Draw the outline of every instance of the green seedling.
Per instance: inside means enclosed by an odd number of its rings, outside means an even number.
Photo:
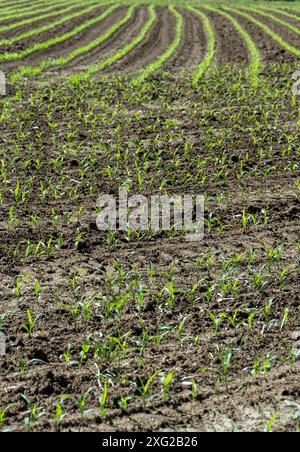
[[[174,373],[174,371],[172,371],[167,375],[162,377],[161,380],[163,395],[164,402],[166,402],[168,400],[169,392],[169,387],[173,379]]]
[[[141,382],[141,393],[143,401],[144,409],[146,409],[148,395],[150,386],[153,381],[157,376],[159,373],[159,371],[156,371],[146,382],[146,383]]]
[[[29,309],[26,310],[27,318],[27,323],[22,323],[21,328],[21,329],[29,334],[31,334],[36,324],[38,319],[39,319],[40,315],[36,316],[37,317],[32,317],[32,315]]]
[[[276,412],[267,423],[265,426],[264,431],[266,433],[270,433],[275,422],[280,415],[280,413],[278,412]]]

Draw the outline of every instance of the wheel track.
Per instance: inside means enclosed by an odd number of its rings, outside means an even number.
[[[171,72],[176,72],[182,69],[195,69],[200,63],[203,60],[207,46],[207,39],[200,18],[196,16],[193,12],[188,10],[185,8],[180,8],[179,10],[182,14],[184,18],[184,27],[181,44],[177,52],[170,59],[164,67],[165,70]]]
[[[174,39],[175,19],[167,7],[157,7],[157,15],[158,19],[148,34],[145,40],[138,46],[117,62],[102,72],[105,73],[117,71],[137,71],[142,69],[154,60],[155,60],[157,56],[161,55]]]

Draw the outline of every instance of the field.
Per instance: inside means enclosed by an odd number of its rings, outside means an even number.
[[[0,70],[6,77],[6,94],[0,96],[0,294],[0,335],[7,348],[0,358],[0,431],[92,431],[105,432],[300,431],[299,324],[300,255],[300,156],[299,135],[300,111],[297,80],[300,52],[300,2],[224,2],[65,0],[49,2],[42,0],[0,0]],[[205,196],[205,233],[202,241],[186,241],[184,229],[135,230],[97,230],[98,198],[101,194],[117,196],[121,187],[143,196],[197,194]]]

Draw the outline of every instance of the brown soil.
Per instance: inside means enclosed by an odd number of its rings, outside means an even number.
[[[298,57],[294,55],[282,47],[268,35],[256,25],[244,18],[234,13],[229,13],[234,17],[240,22],[240,23],[247,31],[253,39],[255,43],[261,54],[262,60],[265,63],[272,63],[272,62],[280,64],[296,62],[298,61]],[[286,28],[281,34],[282,39],[286,39],[286,36],[289,36],[289,30],[287,33]],[[264,20],[259,20],[264,23]]]
[[[97,63],[109,55],[115,52],[125,44],[135,37],[141,29],[148,18],[147,8],[143,6],[135,9],[133,16],[126,24],[122,26],[107,40],[102,44],[89,52],[73,60],[62,68],[64,71],[74,69],[72,70],[85,69],[90,64]]]
[[[10,46],[0,46],[0,52],[16,52],[24,50],[28,47],[32,47],[34,44],[43,42],[71,31],[82,24],[96,16],[100,15],[105,9],[105,7],[97,8],[96,5],[94,10],[88,13],[84,14],[61,25],[47,31],[19,41]],[[67,13],[69,15],[81,10],[83,7],[77,8]],[[36,25],[35,28],[39,28]],[[54,19],[57,20],[57,18]],[[16,33],[13,34],[16,35]]]
[[[35,22],[31,24],[26,25],[9,30],[5,32],[0,32],[0,39],[10,38],[20,34],[27,31],[32,30],[33,27],[38,28],[44,25],[49,23],[49,18],[47,18]],[[60,13],[58,10],[57,15],[54,16],[56,20],[64,17],[66,13]],[[71,10],[66,14],[71,14],[71,12],[76,12],[83,8],[81,7],[76,6],[78,7],[73,7],[75,8]],[[37,38],[32,38],[35,39]]]
[[[127,55],[118,62],[107,69],[105,72],[113,72],[116,70],[127,70],[134,71],[139,70],[155,60],[157,56],[163,53],[168,47],[174,38],[174,29],[175,21],[174,17],[167,7],[159,7],[157,13],[158,19],[148,34],[148,35],[144,41]]]
[[[235,16],[253,37],[267,65],[262,70],[257,91],[248,81],[243,63],[250,62],[243,40],[226,20],[217,14],[208,13],[215,29],[218,46],[214,70],[194,89],[190,70],[200,62],[206,47],[206,39],[199,18],[184,11],[185,29],[181,46],[164,68],[169,74],[158,73],[136,90],[120,71],[135,71],[157,58],[174,38],[174,25],[167,8],[158,8],[159,19],[142,44],[109,70],[110,74],[93,82],[76,86],[55,82],[51,76],[9,86],[8,96],[0,99],[2,117],[0,143],[0,291],[1,295],[0,328],[6,335],[6,356],[0,356],[0,410],[8,407],[2,428],[23,431],[31,429],[26,420],[30,403],[36,404],[38,416],[31,425],[32,431],[233,431],[262,431],[277,412],[271,431],[299,431],[299,369],[300,332],[299,317],[300,255],[299,148],[298,105],[291,103],[290,81],[296,65],[280,66],[272,63],[295,63],[297,59],[281,48],[255,26],[239,16]],[[117,233],[114,238],[97,230],[95,203],[100,193],[117,195],[119,187],[130,183],[133,193],[201,193],[206,195],[205,236],[201,242],[188,242],[172,231],[141,235]],[[101,46],[50,73],[70,74],[104,58],[135,37],[148,17],[147,7],[140,6],[130,21]],[[45,58],[64,55],[94,38],[125,14],[125,7],[121,7],[100,25],[91,29],[66,44],[34,55],[18,64],[37,63]],[[98,406],[104,383],[108,383],[107,413],[101,417]],[[151,384],[147,400],[141,398],[141,388],[155,371],[159,373]],[[164,399],[160,379],[173,371],[174,375]],[[63,418],[57,426],[53,413],[63,394]],[[36,321],[32,333],[25,332],[28,310]],[[79,414],[78,401],[85,394],[85,414]],[[128,408],[122,411],[120,405],[121,397],[128,397]],[[85,344],[90,346],[85,357],[82,353]],[[247,225],[243,225],[243,214],[248,214]],[[70,346],[70,363],[65,360]]]
[[[280,36],[291,45],[295,47],[299,47],[299,40],[300,42],[299,36],[291,30],[284,26],[275,22],[271,19],[251,12],[251,15],[255,18],[269,27],[269,28]],[[299,27],[300,24],[295,25]]]
[[[211,21],[216,34],[217,42],[217,50],[216,54],[215,59],[216,64],[232,64],[245,63],[249,61],[247,49],[245,44],[236,30],[231,23],[227,21],[225,17],[216,13],[205,10],[205,14],[209,17]]]
[[[167,71],[173,72],[182,69],[193,70],[200,64],[204,56],[207,43],[206,36],[203,29],[201,18],[190,11],[182,9],[181,11],[184,17],[184,21],[183,40],[177,52],[167,63],[164,68]]]

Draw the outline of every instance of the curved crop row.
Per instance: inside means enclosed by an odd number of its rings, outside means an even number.
[[[292,19],[298,21],[300,21],[300,16],[294,15],[296,14],[291,14],[283,10],[277,8],[269,7],[261,5],[257,5],[256,8],[262,10],[268,11],[271,13],[276,13],[281,15]]]
[[[195,85],[207,70],[211,64],[213,60],[215,54],[216,48],[216,41],[215,32],[213,28],[207,15],[191,6],[187,6],[187,8],[200,17],[202,21],[208,44],[206,54],[203,60],[200,64],[196,69],[196,73],[194,79]]]
[[[28,1],[20,4],[14,4],[12,7],[11,3],[8,3],[9,6],[2,7],[1,3],[0,5],[1,9],[1,13],[4,14],[10,13],[16,11],[16,12],[21,11],[27,12],[26,11],[34,9],[35,7],[39,7],[42,5],[46,4],[48,3],[44,0],[42,1],[28,3]],[[1,20],[1,15],[0,18]]]
[[[270,13],[263,11],[261,11],[257,8],[250,7],[246,6],[240,6],[239,4],[239,9],[242,9],[248,12],[253,12],[264,17],[270,18],[273,21],[289,29],[295,33],[299,35],[300,35],[300,29]],[[300,20],[300,17],[297,18]]]
[[[25,16],[32,16],[36,14],[43,13],[52,10],[57,7],[61,6],[63,7],[70,3],[65,0],[62,1],[60,0],[52,2],[51,6],[43,7],[39,9],[36,9],[32,11],[27,14],[27,11],[23,11],[19,13],[11,13],[8,15],[4,16],[0,18],[0,21],[3,22],[16,19],[21,18]]]
[[[62,57],[54,59],[49,59],[44,61],[37,66],[31,67],[24,67],[19,71],[11,75],[13,80],[20,77],[25,76],[34,76],[38,75],[48,68],[55,66],[63,65],[69,62],[75,58],[85,53],[98,46],[110,38],[112,34],[116,32],[120,27],[124,25],[132,18],[135,8],[135,6],[131,6],[128,10],[125,16],[120,20],[114,24],[103,34],[99,36],[94,40],[89,42],[85,45]],[[102,19],[108,16],[108,10],[102,15]],[[115,5],[110,8],[109,12],[119,6]]]
[[[87,21],[75,28],[70,31],[63,34],[55,37],[43,42],[34,44],[34,45],[23,50],[19,52],[12,53],[8,52],[0,54],[0,62],[6,61],[17,60],[21,59],[37,51],[47,49],[55,45],[63,42],[77,35],[81,32],[89,27],[102,21],[110,14],[119,7],[116,3],[115,5],[111,6],[108,10],[101,14]]]
[[[211,6],[205,5],[204,8],[211,11],[219,14],[226,18],[230,22],[240,35],[243,39],[247,47],[251,57],[251,70],[254,83],[257,81],[258,74],[261,63],[261,59],[259,51],[256,46],[251,36],[242,26],[236,19],[229,14],[217,8]]]
[[[82,80],[86,80],[90,78],[94,74],[110,66],[118,61],[125,56],[138,45],[143,41],[146,35],[154,24],[157,18],[154,5],[148,6],[149,14],[149,18],[143,27],[138,35],[131,41],[112,55],[96,64],[92,65],[85,71],[83,71],[77,74],[73,74],[69,79],[71,82],[76,84]]]
[[[18,6],[15,5],[4,8],[1,9],[0,21],[5,20],[7,20],[7,17],[13,19],[18,16],[20,17],[30,15],[30,13],[33,13],[38,12],[39,9],[43,9],[49,6],[49,2],[43,1],[39,2],[37,2],[33,4],[29,4]],[[58,3],[62,3],[62,0],[53,0],[55,1],[51,2],[54,6]],[[66,3],[66,1],[63,2]]]
[[[43,26],[38,28],[35,28],[15,36],[8,38],[0,40],[0,46],[11,45],[15,43],[22,40],[42,33],[57,27],[65,23],[90,12],[98,8],[98,5],[93,5],[79,11],[74,12],[71,14],[64,16],[56,21],[50,22]],[[64,13],[74,9],[74,6],[71,6],[65,10],[64,9]]]
[[[155,61],[142,70],[141,74],[135,78],[134,77],[133,84],[139,84],[145,80],[150,75],[158,70],[176,51],[180,44],[182,38],[183,24],[183,17],[173,6],[169,6],[170,11],[173,13],[176,18],[176,24],[175,37],[173,41],[164,53]]]
[[[300,6],[293,5],[289,4],[290,5],[286,5],[278,4],[280,5],[276,5],[276,7],[274,7],[274,5],[271,6],[277,9],[282,10],[280,9],[285,10],[289,10],[297,12],[300,12]]]
[[[280,36],[263,23],[259,21],[249,14],[246,13],[236,9],[222,5],[222,8],[241,16],[245,18],[254,24],[261,29],[267,34],[275,41],[288,51],[298,56],[300,56],[300,50],[296,48],[287,42]]]
[[[18,22],[16,22],[6,25],[0,25],[0,33],[5,32],[18,28],[22,27],[26,25],[30,25],[45,19],[49,19],[56,16],[61,15],[65,13],[79,5],[81,5],[86,6],[86,2],[82,3],[82,2],[77,1],[73,3],[71,7],[70,5],[67,7],[59,10],[55,10],[32,18],[27,18],[22,20]]]

